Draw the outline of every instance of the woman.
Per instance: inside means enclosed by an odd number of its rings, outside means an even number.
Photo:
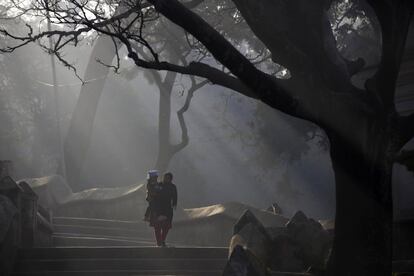
[[[156,170],[150,170],[147,175],[147,183],[146,187],[147,193],[146,199],[148,203],[148,206],[145,213],[143,221],[150,221],[150,217],[153,201],[153,200],[156,196],[158,185],[158,171]]]
[[[173,213],[173,209],[176,209],[177,203],[177,191],[176,186],[172,183],[173,177],[172,173],[168,172],[163,175],[163,181],[158,184],[156,196],[153,199],[150,218],[150,226],[154,227],[154,230],[157,243],[157,247],[158,246],[166,247],[165,241],[168,233],[172,226]]]

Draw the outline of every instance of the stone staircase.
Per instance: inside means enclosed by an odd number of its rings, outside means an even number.
[[[153,247],[154,241],[152,229],[142,222],[123,221],[81,218],[55,217],[53,221],[54,227],[53,242],[54,248],[36,248],[20,250],[18,258],[13,275],[71,275],[75,276],[86,275],[186,275],[220,275],[225,265],[228,252],[226,248],[210,248],[184,247],[183,245],[174,243],[178,247],[162,248]]]
[[[54,229],[53,242],[55,247],[49,248],[40,248],[20,249],[13,276],[81,276],[85,275],[92,276],[122,276],[130,275],[141,276],[145,275],[172,276],[188,275],[199,276],[210,276],[221,275],[227,261],[228,249],[217,247],[194,247],[175,242],[170,240],[171,247],[165,248],[158,248],[153,246],[154,242],[152,229],[142,222],[123,221],[77,218],[58,217],[53,219]],[[271,275],[280,276],[307,275],[303,274],[275,272]]]
[[[145,247],[98,247],[90,248],[84,247],[72,248],[69,247],[65,248],[47,248],[27,249],[21,251],[14,275],[28,275],[32,276],[39,275],[66,275],[77,276],[86,275],[90,276],[107,275],[140,275],[198,275],[202,276],[206,275],[220,275],[225,265],[226,261],[227,250],[223,248],[167,248]]]

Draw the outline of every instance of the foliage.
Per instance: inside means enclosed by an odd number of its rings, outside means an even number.
[[[53,139],[55,131],[53,112],[50,107],[49,96],[50,91],[45,91],[43,86],[33,81],[39,79],[48,72],[48,67],[45,63],[44,56],[39,55],[39,50],[36,56],[32,54],[37,52],[34,44],[26,49],[22,49],[12,55],[0,55],[0,105],[1,121],[2,127],[0,131],[0,154],[2,158],[13,159],[16,164],[21,170],[17,170],[19,174],[23,170],[29,171],[33,174],[38,175],[50,170],[54,166],[56,155],[56,147]],[[6,21],[2,20],[3,25],[18,32],[23,30],[22,24],[12,21]],[[10,42],[10,38],[5,38],[0,42],[2,47],[6,47],[5,45]]]

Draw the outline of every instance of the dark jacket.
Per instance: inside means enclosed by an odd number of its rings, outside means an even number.
[[[153,199],[152,204],[152,213],[151,220],[156,220],[157,217],[162,215],[167,217],[169,223],[171,224],[173,216],[173,209],[177,204],[177,191],[176,186],[172,183],[168,184],[162,184],[158,186],[159,190],[158,190],[156,195]]]
[[[147,192],[146,199],[149,202],[151,202],[157,195],[161,189],[160,187],[162,184],[157,182],[153,183],[147,182],[146,187]]]

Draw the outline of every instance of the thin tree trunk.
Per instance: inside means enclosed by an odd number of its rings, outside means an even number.
[[[95,61],[98,57],[104,64],[111,64],[115,55],[114,45],[111,38],[104,36],[99,37],[91,54],[90,59],[83,79],[88,82],[83,85],[74,111],[72,117],[66,138],[64,144],[64,154],[67,178],[69,184],[74,191],[78,191],[84,189],[80,182],[80,178],[87,152],[89,148],[96,112],[106,79],[110,69]]]
[[[187,96],[184,105],[176,112],[181,130],[181,140],[177,145],[170,142],[171,126],[171,96],[176,78],[176,74],[172,72],[168,72],[163,82],[161,80],[158,75],[154,73],[154,78],[156,81],[159,88],[160,96],[159,108],[158,151],[155,167],[159,170],[164,172],[167,170],[172,159],[175,155],[186,147],[189,143],[188,130],[184,115],[188,110],[195,92],[209,82],[208,81],[204,81],[197,83],[194,77],[191,77],[191,86],[187,92]]]
[[[163,172],[167,170],[168,166],[173,156],[171,148],[170,138],[171,120],[171,95],[175,80],[177,74],[173,72],[169,71],[166,75],[165,80],[161,83],[157,82],[159,89],[159,115],[158,122],[158,152],[155,167],[159,170]]]

